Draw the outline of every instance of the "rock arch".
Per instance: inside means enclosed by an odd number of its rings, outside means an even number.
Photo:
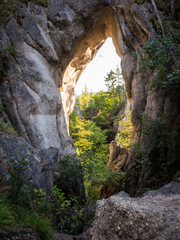
[[[12,125],[20,133],[25,133],[23,136],[29,143],[38,148],[56,147],[66,152],[73,152],[74,150],[72,142],[68,135],[66,122],[65,119],[72,109],[74,96],[73,89],[76,82],[80,74],[88,63],[95,55],[97,51],[108,36],[112,37],[117,52],[122,58],[122,69],[126,84],[127,94],[131,102],[133,101],[133,112],[145,110],[145,81],[139,84],[138,91],[132,85],[142,80],[142,76],[135,76],[135,71],[137,64],[137,60],[132,55],[132,51],[139,49],[144,41],[154,36],[154,31],[148,17],[148,5],[139,6],[131,1],[111,1],[96,0],[89,2],[80,0],[75,3],[69,0],[63,1],[58,1],[52,0],[46,9],[29,2],[27,6],[23,5],[18,7],[18,19],[12,18],[7,25],[1,27],[0,35],[2,48],[12,45],[17,51],[16,56],[10,56],[8,68],[8,79],[2,83],[2,102],[6,113]],[[58,87],[62,93],[62,98],[59,94]]]

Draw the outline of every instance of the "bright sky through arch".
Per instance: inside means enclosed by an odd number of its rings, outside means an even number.
[[[106,86],[105,85],[104,78],[106,75],[110,70],[114,70],[115,71],[117,66],[121,67],[120,66],[120,58],[117,54],[111,38],[108,38],[100,49],[97,53],[95,58],[89,63],[79,79],[77,85],[75,89],[76,94],[78,95],[82,93],[82,89],[83,91],[86,85],[89,91],[97,92],[101,90],[107,90]]]

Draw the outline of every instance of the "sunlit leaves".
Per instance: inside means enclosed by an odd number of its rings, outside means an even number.
[[[125,121],[120,121],[119,124],[122,128],[122,130],[118,136],[118,142],[119,144],[124,146],[125,148],[130,149],[133,140],[134,134],[133,126],[131,120],[131,112],[129,111],[127,118],[127,120]]]

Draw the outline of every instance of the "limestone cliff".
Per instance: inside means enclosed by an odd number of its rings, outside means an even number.
[[[170,99],[162,92],[158,90],[152,91],[148,90],[148,84],[153,75],[142,72],[137,73],[138,63],[141,57],[132,55],[134,51],[139,51],[145,42],[156,37],[156,31],[153,26],[150,16],[154,14],[153,6],[147,1],[139,5],[132,0],[79,0],[75,1],[69,0],[53,0],[47,1],[47,6],[41,6],[41,1],[31,1],[25,4],[23,1],[10,1],[6,1],[12,4],[11,14],[1,26],[0,31],[0,47],[2,51],[11,46],[15,51],[15,54],[8,52],[6,64],[7,66],[7,77],[3,78],[0,83],[0,102],[3,110],[2,115],[22,137],[28,148],[32,147],[34,151],[47,150],[52,148],[57,149],[60,155],[75,154],[75,148],[71,138],[68,132],[68,116],[72,111],[74,104],[74,89],[81,73],[96,54],[97,50],[101,47],[107,37],[112,37],[116,50],[122,61],[122,71],[125,83],[128,98],[132,108],[132,121],[136,129],[138,120],[140,113],[145,113],[154,118],[160,110],[165,112],[172,111],[178,116],[173,123],[176,127],[179,120],[179,112],[178,105]],[[1,153],[2,169],[5,159],[9,157],[1,139],[0,146],[2,154]],[[14,156],[16,157],[16,152],[14,149]]]

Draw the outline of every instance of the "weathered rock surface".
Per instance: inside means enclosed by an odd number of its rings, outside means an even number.
[[[27,228],[21,228],[19,229],[13,229],[10,231],[0,231],[0,240],[16,240],[14,239],[19,240],[39,240],[39,238],[35,232],[31,229]]]
[[[133,89],[133,110],[140,112],[144,111],[146,100],[145,81],[141,81],[141,74],[135,77],[135,70],[137,63],[137,59],[130,54],[135,50],[139,50],[143,42],[154,37],[155,32],[148,17],[148,10],[144,5],[139,6],[130,0],[126,1],[114,1],[113,6],[111,1],[101,0],[86,1],[50,0],[47,9],[29,2],[27,7],[24,3],[17,8],[18,20],[14,17],[5,25],[0,28],[0,46],[2,50],[11,45],[17,52],[15,56],[9,56],[8,69],[8,78],[1,83],[1,93],[2,103],[6,113],[13,127],[20,133],[24,133],[23,138],[32,145],[37,148],[43,148],[56,147],[66,154],[71,154],[75,153],[75,149],[71,139],[68,133],[68,116],[72,111],[74,104],[74,89],[78,78],[86,66],[92,59],[107,37],[112,37],[118,54],[122,57],[122,68],[128,93],[132,91],[132,84],[139,84],[136,95],[136,88]],[[129,97],[132,101],[132,92]],[[127,45],[123,39],[126,39]]]
[[[121,146],[116,142],[118,141],[111,141],[111,142],[109,146],[110,153],[109,157],[108,168],[116,170],[123,171],[127,170],[129,155],[130,155],[128,150],[122,146]],[[110,196],[116,192],[116,186],[110,186],[106,185],[108,186],[103,186],[101,189],[101,198],[106,198]]]
[[[91,233],[91,239],[94,240],[121,240],[119,239],[126,240],[142,240],[147,240],[151,239],[156,240],[176,240],[180,239],[180,178],[166,185],[159,189],[154,191],[150,191],[146,193],[140,198],[131,198],[128,194],[123,191],[105,200],[101,200],[97,202],[96,214],[95,219]]]
[[[13,168],[16,171],[21,170],[21,176],[25,179],[29,186],[39,189],[40,188],[45,188],[48,194],[51,190],[53,185],[54,176],[56,169],[58,158],[59,150],[56,148],[43,149],[39,150],[35,149],[32,145],[28,144],[23,138],[17,138],[11,135],[7,134],[0,135],[0,175],[6,180],[10,179],[10,174]],[[29,165],[24,165],[26,161]],[[23,168],[25,169],[23,172]]]
[[[122,171],[126,170],[127,165],[127,161],[128,157],[129,154],[127,149],[119,145],[116,141],[112,141],[110,144],[109,148],[110,150],[110,154],[109,158],[108,167],[111,168],[118,170],[120,170],[121,169]]]

